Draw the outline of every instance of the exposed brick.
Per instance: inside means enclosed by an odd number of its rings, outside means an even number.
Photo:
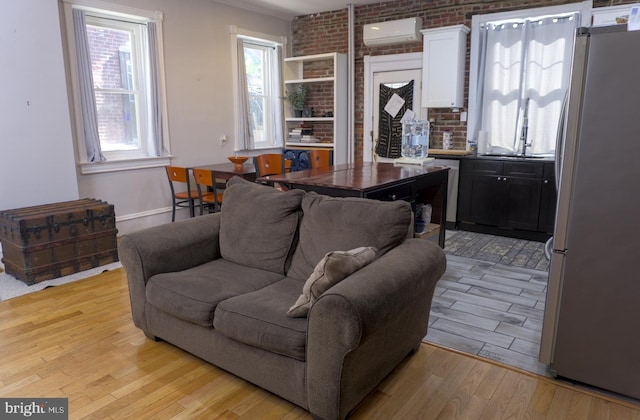
[[[399,0],[373,4],[354,6],[355,82],[355,155],[357,162],[362,159],[364,104],[363,100],[364,76],[364,55],[372,56],[416,52],[422,51],[422,43],[418,42],[376,47],[365,47],[362,40],[362,29],[364,25],[375,22],[415,17],[422,17],[424,29],[462,24],[470,27],[473,14],[490,13],[572,3],[576,0],[517,0],[505,1],[477,0]],[[295,56],[333,52],[348,53],[348,9],[296,17],[292,22],[292,51]],[[453,131],[453,144],[456,149],[463,149],[466,145],[466,123],[459,121],[459,114],[445,109],[431,109],[428,116],[436,118],[437,122],[432,128],[433,148],[441,147],[443,130],[447,129]],[[632,0],[593,0],[594,7],[636,3]],[[467,73],[465,77],[465,104],[468,100],[468,74],[469,52],[467,50]]]

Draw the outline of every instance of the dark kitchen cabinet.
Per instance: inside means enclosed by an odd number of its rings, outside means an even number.
[[[541,223],[553,225],[553,219],[555,211],[555,203],[550,190],[545,189],[545,166],[549,165],[553,174],[553,164],[519,159],[505,159],[471,158],[461,161],[460,175],[458,224],[461,229],[480,227],[537,232],[548,232],[541,229]],[[543,216],[541,213],[543,204],[545,207]],[[498,231],[494,232],[482,230],[489,233],[501,233]],[[552,215],[550,207],[554,208]]]
[[[501,186],[500,182],[502,170],[502,162],[467,160],[461,163],[459,190],[459,199],[458,209],[460,221],[498,226],[500,220],[499,191]]]

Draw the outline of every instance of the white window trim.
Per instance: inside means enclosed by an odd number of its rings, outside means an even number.
[[[245,150],[244,145],[240,140],[242,137],[243,127],[240,126],[239,105],[240,98],[235,94],[238,90],[239,83],[238,76],[238,67],[237,40],[238,36],[249,39],[254,39],[260,41],[268,41],[281,45],[284,52],[288,38],[270,35],[240,28],[234,25],[229,26],[232,72],[232,84],[234,91],[233,99],[234,111],[234,152],[252,152],[249,150]],[[264,148],[256,148],[253,150],[259,150],[264,151],[280,148],[271,146]],[[284,125],[284,120],[280,123]]]
[[[163,13],[159,11],[151,11],[129,7],[99,0],[62,0],[64,5],[69,57],[69,68],[71,76],[73,105],[75,125],[75,141],[77,148],[76,162],[82,174],[91,174],[165,166],[171,163],[170,143],[168,124],[168,108],[166,100],[166,87],[164,63],[163,34],[162,24],[163,20]],[[163,137],[163,147],[166,152],[163,156],[154,156],[139,158],[93,162],[87,161],[85,144],[83,140],[83,129],[81,116],[77,69],[77,59],[73,41],[74,37],[72,11],[74,7],[95,13],[103,11],[109,11],[108,17],[118,16],[131,21],[142,22],[155,21],[157,29],[158,60],[160,64],[158,71],[163,119],[162,123]]]
[[[531,17],[568,13],[577,11],[581,13],[581,26],[591,26],[592,0],[585,0],[585,1],[563,5],[526,9],[504,12],[473,15],[472,18],[471,41],[470,49],[471,53],[469,75],[470,73],[469,88],[468,109],[469,115],[473,115],[477,114],[476,105],[476,94],[479,80],[472,76],[478,74],[479,58],[477,52],[478,48],[480,28],[484,23],[505,20],[520,19]],[[467,132],[467,143],[477,140],[470,138],[471,134],[469,130]]]

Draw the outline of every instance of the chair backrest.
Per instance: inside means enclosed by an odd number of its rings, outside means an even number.
[[[254,157],[253,159],[257,177],[280,174],[284,174],[285,170],[284,154],[262,154]]]
[[[309,157],[311,168],[319,168],[328,167],[332,166],[332,151],[325,149],[311,149],[309,152]]]
[[[166,166],[165,168],[168,177],[172,195],[175,195],[174,182],[179,183],[184,183],[187,187],[187,191],[190,191],[191,187],[187,168],[183,167],[173,166]]]
[[[218,188],[214,171],[206,169],[192,168],[193,174],[196,185],[199,200],[201,204],[200,209],[200,214],[203,214],[204,207],[209,207],[209,212],[213,211],[215,212],[220,210],[220,206],[222,203],[223,198],[222,196],[224,188]],[[206,190],[203,194],[203,186],[211,188],[212,194]]]
[[[197,185],[202,185],[210,187],[215,187],[215,177],[213,171],[205,169],[194,168],[193,171],[194,178]]]

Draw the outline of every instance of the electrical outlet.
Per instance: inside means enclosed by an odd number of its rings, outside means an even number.
[[[220,136],[220,145],[223,146],[225,145],[227,141],[227,137],[226,134],[224,134]]]

